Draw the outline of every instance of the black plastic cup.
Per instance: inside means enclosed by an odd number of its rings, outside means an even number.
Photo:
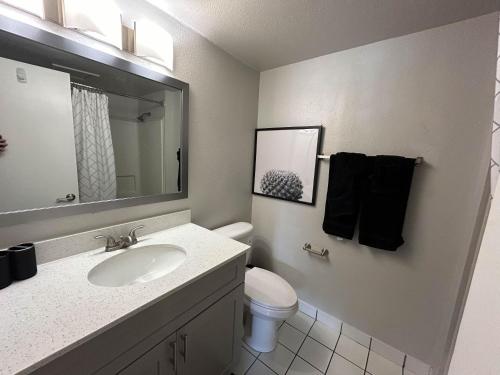
[[[25,243],[9,248],[8,251],[10,254],[10,266],[12,278],[15,280],[24,280],[34,276],[37,272],[36,255],[35,251],[35,247],[33,243]]]
[[[8,286],[12,283],[12,280],[10,268],[10,253],[7,251],[0,251],[0,289],[2,289]]]

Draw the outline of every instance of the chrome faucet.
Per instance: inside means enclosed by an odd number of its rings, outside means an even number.
[[[106,239],[105,252],[109,252],[127,248],[138,243],[136,232],[138,230],[144,228],[144,225],[139,225],[131,230],[127,236],[121,236],[117,241],[113,236],[109,235],[101,235],[95,236],[95,239]]]

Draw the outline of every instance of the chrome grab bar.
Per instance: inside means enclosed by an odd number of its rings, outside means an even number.
[[[302,249],[303,250],[316,255],[323,256],[327,256],[329,252],[328,249],[322,248],[321,250],[313,249],[310,243],[305,243]]]

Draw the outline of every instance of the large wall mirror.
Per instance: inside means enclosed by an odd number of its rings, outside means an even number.
[[[8,145],[0,154],[0,213],[24,213],[25,218],[40,210],[60,215],[92,209],[119,207],[158,201],[185,198],[187,194],[187,144],[188,84],[44,31],[0,17],[0,135]]]

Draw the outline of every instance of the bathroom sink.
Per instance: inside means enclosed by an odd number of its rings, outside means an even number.
[[[116,287],[148,282],[161,277],[173,271],[185,261],[186,253],[182,248],[172,245],[151,245],[131,248],[100,263],[90,270],[88,274],[88,279],[93,285],[112,287]]]

